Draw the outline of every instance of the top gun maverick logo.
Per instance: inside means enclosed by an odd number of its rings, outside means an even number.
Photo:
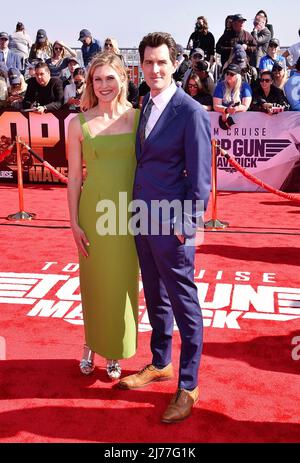
[[[225,271],[219,270],[213,275],[208,274],[204,268],[195,273],[195,282],[198,288],[198,294],[203,316],[204,327],[235,329],[243,329],[243,320],[285,322],[300,318],[300,288],[296,288],[279,286],[276,280],[276,274],[264,272],[261,276],[261,285],[251,285],[252,273],[245,271],[236,271],[231,277],[232,283],[222,283],[226,278]],[[28,273],[0,272],[0,304],[9,304],[21,306],[22,313],[30,317],[42,317],[60,319],[74,325],[83,325],[82,311],[78,272],[78,264],[70,263],[59,269],[61,271],[54,273],[42,273],[50,268],[57,271],[58,262],[46,262],[40,273]],[[139,332],[151,331],[142,291],[142,286],[140,282]]]
[[[222,149],[228,151],[243,168],[257,168],[259,163],[263,163],[268,161],[291,144],[291,141],[287,139],[266,139],[244,138],[234,138],[233,140],[228,138],[223,138],[218,140],[218,143]],[[218,169],[232,173],[237,170],[231,167],[226,158],[217,153],[218,154],[217,165]],[[242,129],[241,133],[246,131]],[[244,133],[240,134],[244,136]],[[255,133],[255,128],[253,132]]]

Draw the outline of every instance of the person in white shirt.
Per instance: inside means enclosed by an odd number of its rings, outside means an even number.
[[[294,69],[296,65],[297,61],[300,56],[300,42],[294,44],[285,51],[282,55],[284,57],[285,57],[288,64],[288,66],[290,69]],[[300,38],[300,29],[299,27],[298,34]]]
[[[22,70],[24,70],[25,66],[25,60],[28,59],[30,50],[32,45],[32,41],[30,36],[26,33],[24,24],[22,22],[18,22],[16,26],[16,31],[9,36],[9,49],[21,56]]]
[[[85,68],[79,67],[74,70],[73,76],[73,82],[66,86],[64,90],[64,104],[71,110],[75,110],[80,111],[80,103],[81,97],[85,88],[85,81],[86,73]]]

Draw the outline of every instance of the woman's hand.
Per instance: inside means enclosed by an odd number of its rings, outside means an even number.
[[[88,257],[88,253],[86,247],[89,246],[89,242],[84,232],[79,226],[78,224],[72,224],[71,227],[74,239],[79,252],[80,253],[85,257]]]
[[[228,114],[235,114],[236,112],[236,108],[232,106],[228,106],[230,107],[227,107],[226,112]]]

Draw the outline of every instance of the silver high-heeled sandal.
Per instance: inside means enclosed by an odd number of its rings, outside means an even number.
[[[119,360],[107,360],[107,363],[106,368],[108,376],[112,379],[119,379],[121,375],[121,367],[118,361]]]
[[[84,348],[84,350],[82,360],[81,360],[79,365],[81,373],[85,375],[89,375],[93,372],[94,368],[94,353],[85,343]]]

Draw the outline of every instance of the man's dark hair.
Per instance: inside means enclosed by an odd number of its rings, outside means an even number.
[[[50,73],[50,70],[48,66],[45,62],[38,62],[35,67],[35,71],[36,70],[43,68]]]
[[[166,44],[169,50],[170,60],[174,65],[176,61],[177,53],[176,43],[172,36],[168,33],[162,32],[156,32],[152,33],[147,34],[149,35],[144,36],[142,40],[139,45],[140,60],[142,64],[144,60],[144,53],[147,46],[154,48],[156,48],[164,44]]]

